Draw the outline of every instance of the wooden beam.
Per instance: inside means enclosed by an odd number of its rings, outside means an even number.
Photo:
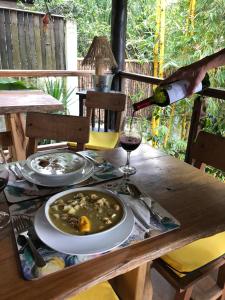
[[[136,73],[132,73],[128,72],[120,71],[119,74],[122,78],[126,78],[132,80],[148,83],[152,84],[156,84],[157,85],[161,83],[163,79],[158,78],[150,76],[140,74]]]
[[[73,76],[89,76],[93,74],[94,74],[94,70],[76,70],[72,71],[66,70],[0,70],[0,77],[54,77]]]
[[[159,85],[163,80],[162,78],[158,78],[150,76],[140,74],[136,73],[132,73],[123,71],[119,71],[119,73],[118,73],[120,77],[125,78],[132,80],[153,84]],[[215,98],[225,100],[225,89],[217,88],[208,88],[196,94],[198,94],[204,96],[212,97]]]
[[[125,59],[126,36],[127,14],[127,0],[112,0],[111,26],[111,36],[112,50],[118,65],[118,68],[115,69],[115,73],[118,73],[118,71],[122,71],[124,69]],[[113,80],[112,89],[114,90],[121,91],[121,77],[120,79],[117,75]]]

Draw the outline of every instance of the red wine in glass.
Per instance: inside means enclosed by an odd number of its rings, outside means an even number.
[[[120,137],[120,142],[123,149],[127,151],[132,151],[136,149],[140,144],[141,142],[141,138],[140,138],[129,136],[128,136],[125,135]]]
[[[137,148],[140,144],[141,142],[142,136],[139,124],[139,120],[132,115],[132,118],[127,117],[125,120],[124,127],[123,131],[120,134],[120,143],[123,149],[127,151],[127,157],[126,164],[120,167],[119,169],[126,175],[131,175],[136,173],[136,168],[132,166],[130,166],[130,156],[131,152]]]
[[[7,169],[4,169],[0,171],[0,192],[2,192],[6,186],[8,182],[9,174]],[[0,230],[6,226],[9,222],[10,221],[9,216],[9,214],[7,212],[3,211],[0,210]]]

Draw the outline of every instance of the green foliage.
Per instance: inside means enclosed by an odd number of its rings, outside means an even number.
[[[32,89],[36,88],[34,86],[27,83],[23,81],[11,78],[1,78],[0,81],[0,90],[21,90],[28,89]]]
[[[164,70],[166,76],[181,66],[187,65],[220,49],[225,47],[225,20],[224,16],[225,6],[225,0],[202,0],[196,1],[197,4],[195,17],[194,21],[195,25],[192,35],[187,33],[187,20],[189,12],[189,0],[175,0],[173,1],[167,1],[166,12],[166,20]],[[110,37],[111,7],[111,1],[103,0],[52,0],[49,5],[52,13],[62,14],[67,18],[77,21],[78,35],[78,55],[82,57],[86,54],[92,40],[95,35],[105,35]],[[126,46],[126,57],[130,59],[137,59],[141,64],[145,62],[153,62],[153,49],[156,42],[155,38],[156,18],[156,0],[140,0],[138,1],[128,1],[127,41]],[[149,117],[142,119],[144,136],[144,140],[149,140],[156,141],[158,146],[175,156],[183,159],[186,147],[187,134],[181,137],[181,130],[183,119],[187,118],[187,123],[185,128],[187,133],[190,122],[194,97],[180,101],[176,106],[175,117],[168,143],[164,146],[164,141],[168,131],[168,126],[171,115],[171,107],[155,110],[154,114],[160,121],[157,131],[157,136],[153,136],[151,129],[151,118],[153,110],[149,108]],[[208,99],[207,104],[206,118],[204,120],[204,130],[225,136],[225,124],[224,120],[225,110],[225,101],[217,101]],[[210,78],[211,86],[216,87],[225,87],[225,67],[210,72]],[[146,93],[143,89],[139,89],[135,95],[130,95],[133,102],[138,101],[143,98]],[[35,9],[45,11],[44,0],[35,1]],[[223,175],[209,167],[208,172],[212,172],[223,179]]]
[[[45,84],[44,91],[45,91],[52,96],[57,99],[61,102],[64,108],[64,114],[68,114],[68,106],[71,101],[71,96],[74,91],[74,89],[69,90],[65,88],[65,83],[62,79],[58,79],[54,80],[47,79],[46,81],[45,79]]]

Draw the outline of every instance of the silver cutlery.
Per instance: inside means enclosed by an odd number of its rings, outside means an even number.
[[[159,213],[155,211],[151,204],[150,205],[146,203],[147,202],[143,199],[147,197],[141,192],[137,186],[132,183],[128,182],[127,183],[127,189],[131,196],[135,198],[137,198],[142,201],[141,202],[149,211],[152,214],[161,222],[165,220],[168,221],[173,221],[170,218],[166,217],[162,217]],[[151,198],[150,200],[150,204],[152,202]]]
[[[83,153],[79,153],[81,156],[93,162],[95,167],[102,168],[103,168],[105,164],[105,160],[102,162],[101,163],[99,162],[95,159],[87,154]]]
[[[23,181],[24,179],[21,173],[21,172],[18,171],[15,165],[8,165],[9,170],[13,173],[16,178],[17,181]]]
[[[131,206],[129,206],[131,209],[136,219],[148,230],[150,229],[150,226],[140,214],[140,213],[136,211],[136,209]]]
[[[30,249],[35,262],[38,267],[42,267],[46,265],[46,263],[43,258],[37,250],[33,243],[33,242],[28,233],[30,228],[32,228],[33,224],[31,219],[27,216],[13,216],[12,219],[13,226],[14,226],[18,234],[23,236],[25,237]]]

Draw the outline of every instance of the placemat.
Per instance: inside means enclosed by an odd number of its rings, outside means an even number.
[[[98,162],[103,164],[103,168],[96,170],[94,174],[88,179],[79,184],[74,185],[67,187],[60,187],[48,188],[36,185],[25,180],[20,181],[16,179],[12,172],[10,172],[9,181],[7,186],[4,191],[6,198],[9,203],[16,203],[27,200],[35,199],[41,197],[52,195],[61,191],[72,188],[91,185],[110,180],[122,177],[124,175],[109,162],[104,160],[103,156],[101,151],[94,151],[89,150],[81,152],[93,158]]]
[[[45,266],[41,268],[36,266],[31,253],[29,247],[21,236],[17,234],[17,231],[13,228],[22,270],[23,277],[27,280],[32,280],[41,278],[47,275],[61,270],[69,266],[76,265],[104,254],[92,255],[71,255],[60,253],[50,248],[40,241],[41,240],[37,237],[33,228],[31,228],[29,233],[36,248],[45,260],[46,264]],[[179,228],[180,224],[171,214],[164,209],[155,201],[149,197],[152,206],[162,217],[166,217],[171,219],[170,224],[162,224],[149,217],[149,212],[141,203],[138,199],[135,199],[128,195],[120,194],[126,204],[136,211],[139,214],[149,223],[149,228],[147,231],[138,218],[135,218],[135,224],[131,233],[127,240],[118,247],[116,249],[127,246],[132,243],[136,243],[146,238],[146,237],[151,238],[158,236]],[[9,209],[12,220],[20,216],[23,218],[33,221],[35,214],[39,208],[43,205],[48,198],[43,198],[30,201],[26,201],[16,204],[11,205]],[[107,187],[109,186],[106,184],[99,184],[98,186]],[[114,190],[115,188],[115,182],[114,184]],[[115,249],[110,251],[116,251]]]

